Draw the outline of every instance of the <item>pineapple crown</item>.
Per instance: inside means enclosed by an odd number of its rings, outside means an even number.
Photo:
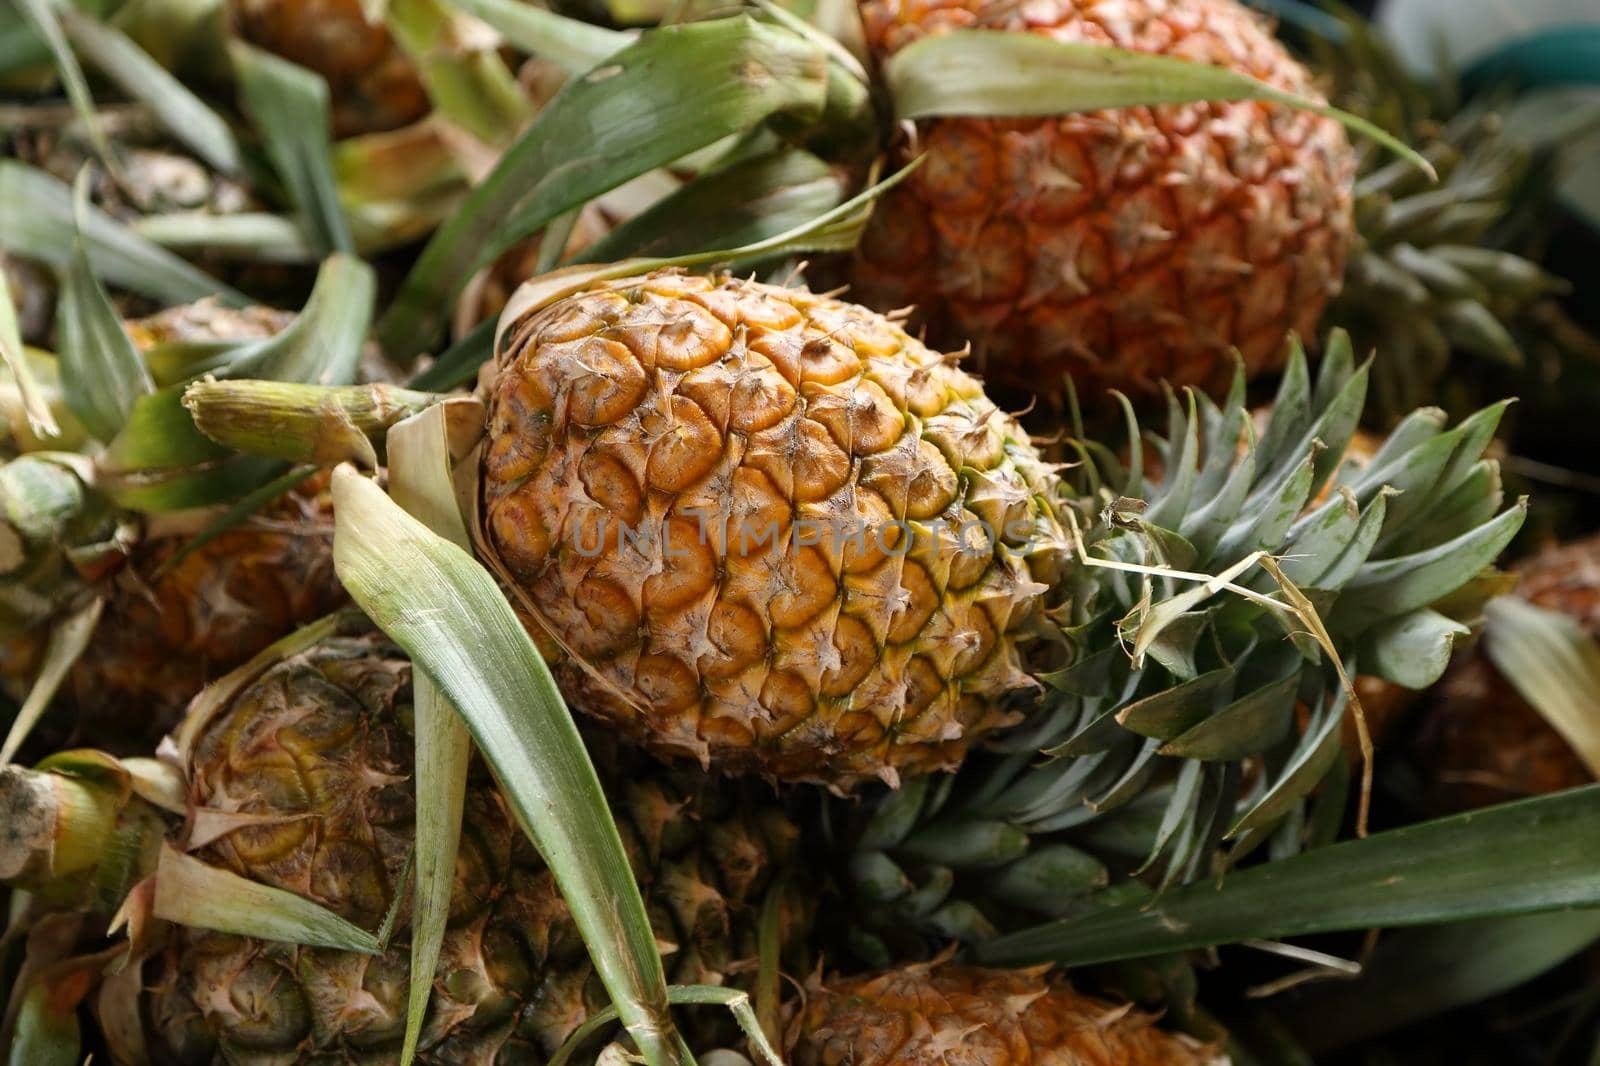
[[[1355,206],[1357,236],[1345,274],[1345,288],[1329,309],[1329,320],[1352,331],[1359,345],[1376,347],[1374,421],[1387,426],[1418,405],[1445,394],[1454,401],[1471,383],[1445,376],[1455,353],[1492,365],[1519,367],[1538,330],[1530,329],[1529,312],[1567,286],[1526,255],[1549,225],[1545,217],[1580,131],[1600,123],[1600,108],[1575,108],[1555,122],[1509,122],[1505,94],[1487,93],[1465,101],[1449,72],[1435,85],[1419,80],[1376,27],[1353,12],[1335,5],[1336,23],[1325,33],[1312,29],[1297,35],[1313,66],[1331,82],[1329,95],[1336,106],[1368,119],[1417,148],[1438,172],[1436,183],[1362,145]]]
[[[948,779],[917,782],[879,802],[855,846],[852,875],[869,897],[933,936],[981,939],[996,931],[986,901],[1049,917],[1150,884],[1158,888],[1219,874],[1266,843],[1277,857],[1330,838],[1342,820],[1350,778],[1340,727],[1359,707],[1351,681],[1360,672],[1416,689],[1436,680],[1476,609],[1473,585],[1521,526],[1524,504],[1504,510],[1497,463],[1483,457],[1505,405],[1489,407],[1449,430],[1438,410],[1416,411],[1363,462],[1345,461],[1368,390],[1370,365],[1356,367],[1348,337],[1336,333],[1314,381],[1298,344],[1260,435],[1253,431],[1241,375],[1221,407],[1203,397],[1171,402],[1169,433],[1149,441],[1166,470],[1159,482],[1146,479],[1141,448],[1125,463],[1101,445],[1077,441],[1076,492],[1061,501],[1077,554],[1054,613],[1064,665],[1043,674],[1044,692],[1028,719]],[[972,897],[962,875],[983,871],[981,890]],[[1113,874],[1142,878],[1105,889]]]

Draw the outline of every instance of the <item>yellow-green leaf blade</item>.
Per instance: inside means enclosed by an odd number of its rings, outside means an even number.
[[[164,843],[157,870],[153,912],[156,917],[187,926],[278,942],[374,954],[382,950],[377,937],[300,895],[244,878],[230,871],[211,866]]]
[[[1208,100],[1260,100],[1306,110],[1335,120],[1367,136],[1431,174],[1434,169],[1425,159],[1382,129],[1365,120],[1227,68],[1168,57],[1076,42],[1059,41],[1037,34],[958,30],[921,39],[889,57],[884,69],[898,118],[909,119],[945,115],[1020,117]]]
[[[1513,595],[1492,600],[1486,607],[1487,627],[1484,638],[1485,651],[1498,670],[1568,743],[1596,778],[1600,778],[1600,645],[1569,615],[1544,609]]]
[[[408,515],[375,485],[348,467],[339,467],[334,475],[336,569],[353,598],[445,693],[466,722],[522,824],[554,874],[604,982],[630,1031],[652,1062],[682,1062],[686,1053],[667,1015],[664,973],[639,891],[597,777],[549,671],[491,576],[467,553]]]

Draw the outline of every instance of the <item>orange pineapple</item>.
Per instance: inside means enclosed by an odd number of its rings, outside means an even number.
[[[1081,394],[1111,387],[1150,393],[1160,380],[1215,389],[1225,386],[1237,347],[1253,375],[1282,366],[1285,333],[1314,334],[1323,307],[1338,290],[1352,226],[1353,152],[1338,124],[1292,108],[1252,102],[1194,104],[1013,120],[952,117],[920,122],[912,152],[926,152],[926,163],[880,205],[864,237],[854,271],[855,296],[880,310],[917,304],[935,345],[952,348],[971,341],[984,376],[1049,391],[1070,371]],[[869,43],[880,59],[925,36],[957,28],[1040,33],[1052,38],[1168,55],[1239,70],[1285,90],[1315,97],[1309,73],[1276,42],[1263,18],[1231,0],[870,0],[862,5]]]
[[[1221,1066],[1227,1058],[1188,1037],[1156,1028],[1151,1017],[1118,1005],[1078,995],[1061,978],[1036,970],[1007,971],[936,965],[912,965],[877,975],[836,982],[814,992],[790,1028],[795,1066],[953,1066],[958,1063],[991,1066]]]

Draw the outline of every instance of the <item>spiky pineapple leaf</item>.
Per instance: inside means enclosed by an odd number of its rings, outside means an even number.
[[[409,997],[401,1066],[408,1066],[414,1060],[450,911],[472,741],[467,725],[426,672],[414,676],[416,832],[417,881],[413,899]],[[452,483],[449,426],[443,406],[435,406],[393,427],[388,436],[389,488],[396,503],[435,532],[464,550],[470,550],[470,536],[460,516]]]
[[[76,224],[72,193],[66,185],[47,173],[16,160],[0,159],[0,248],[26,258],[50,264],[62,271],[71,265],[76,238],[80,233],[96,276],[106,283],[169,305],[214,296],[233,306],[248,304],[247,297],[168,252],[92,206],[88,208],[80,226]]]
[[[609,29],[563,16],[544,8],[511,0],[448,0],[450,5],[472,14],[499,32],[512,46],[533,55],[547,58],[572,74],[582,74],[595,67],[636,40],[636,34]]]
[[[214,169],[228,175],[240,175],[245,167],[238,142],[226,121],[126,35],[110,23],[92,17],[66,5],[59,12],[65,30],[84,57],[134,99],[144,102],[173,137],[190,148]]]
[[[1364,672],[1417,691],[1427,688],[1441,677],[1449,662],[1455,639],[1470,632],[1468,627],[1431,609],[1424,608],[1383,621],[1365,634],[1358,657]]]
[[[661,961],[640,893],[593,767],[548,668],[489,573],[466,552],[407,514],[376,486],[346,465],[334,472],[336,569],[354,599],[443,691],[466,722],[522,824],[554,874],[603,981],[630,1032],[652,1063],[675,1063],[687,1056],[665,1010],[666,986]]]
[[[1018,117],[1208,100],[1261,100],[1305,110],[1334,120],[1374,140],[1432,176],[1432,164],[1389,133],[1363,118],[1271,86],[1243,73],[1207,64],[1085,43],[1060,41],[1037,34],[955,30],[923,38],[889,56],[884,71],[898,118],[911,119],[940,115]]]
[[[1293,711],[1301,678],[1298,666],[1282,679],[1251,691],[1167,742],[1159,750],[1158,754],[1189,759],[1216,761],[1242,759],[1274,746],[1287,735],[1293,724]]]
[[[354,241],[340,199],[332,159],[329,87],[321,75],[235,39],[227,46],[244,106],[260,129],[268,155],[300,217],[309,241],[320,254],[335,252],[354,253]]]
[[[1462,586],[1464,575],[1475,574],[1491,565],[1509,544],[1526,518],[1527,502],[1525,498],[1489,522],[1451,540],[1411,554],[1367,563],[1346,587],[1334,607],[1330,622],[1348,634],[1359,635],[1380,619],[1421,609]]]
[[[1493,599],[1484,609],[1487,620],[1484,643],[1489,659],[1510,683],[1569,744],[1591,773],[1600,779],[1600,646],[1572,616],[1540,607],[1513,595]]]
[[[973,948],[978,959],[988,964],[1014,966],[1051,962],[1079,965],[1255,939],[1270,939],[1363,928],[1412,926],[1600,906],[1600,855],[1591,844],[1600,834],[1600,785],[1393,830],[1230,873],[1222,884],[1203,882],[1087,915],[1011,934]]]
[[[476,271],[509,246],[609,189],[782,113],[816,116],[824,107],[827,69],[823,51],[790,33],[742,16],[651,31],[598,69],[568,83],[428,243],[379,326],[379,339],[390,356],[403,361],[425,349],[437,336],[462,285]]]
[[[779,149],[700,176],[623,223],[576,256],[580,262],[606,262],[634,256],[669,256],[718,248],[727,249],[754,244],[808,222],[837,206],[844,196],[843,183],[828,165],[811,154],[795,149]]]
[[[87,429],[101,441],[111,441],[119,434],[137,401],[155,391],[152,380],[113,303],[93,271],[81,233],[87,214],[87,172],[80,173],[75,195],[77,224],[70,267],[63,276],[57,318],[61,380],[64,401]]]

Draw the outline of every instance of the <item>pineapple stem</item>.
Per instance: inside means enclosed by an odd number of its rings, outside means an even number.
[[[0,811],[5,812],[5,830],[0,835],[0,883],[35,889],[95,867],[116,826],[119,804],[112,790],[75,778],[8,765],[0,770]]]
[[[373,469],[379,464],[384,437],[390,427],[440,401],[442,396],[380,384],[334,387],[267,381],[226,381],[204,380],[189,386],[182,400],[201,432],[216,442],[240,452],[320,465],[352,460]]]

